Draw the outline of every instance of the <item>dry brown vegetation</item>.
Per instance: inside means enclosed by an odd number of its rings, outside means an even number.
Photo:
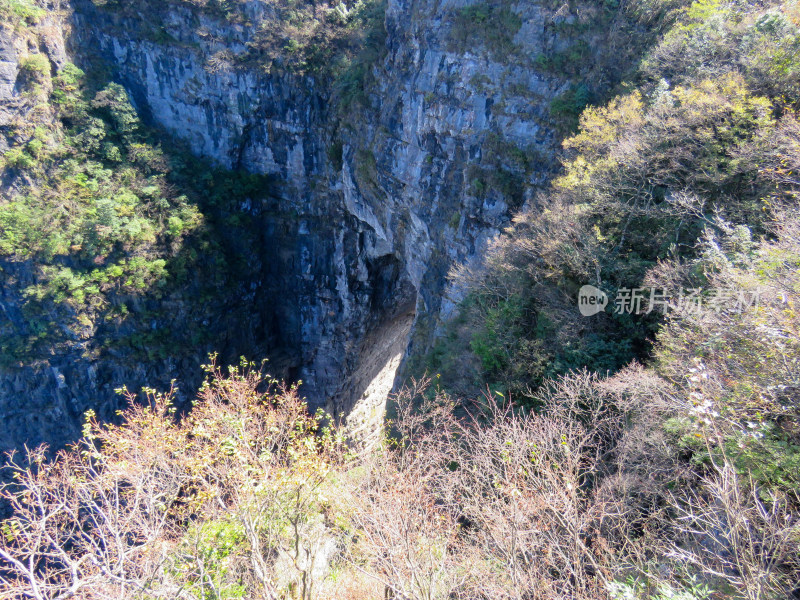
[[[688,469],[658,424],[679,408],[675,387],[636,365],[610,380],[583,372],[558,380],[539,392],[540,413],[520,414],[487,395],[471,416],[456,416],[451,398],[431,392],[427,381],[397,396],[397,419],[380,448],[365,454],[352,453],[338,433],[307,414],[295,391],[266,380],[250,367],[235,368],[227,377],[214,368],[190,416],[177,420],[165,395],[151,394],[149,406],[131,405],[120,427],[88,422],[84,441],[49,461],[41,448],[13,461],[14,482],[1,491],[16,513],[2,524],[0,598],[288,598],[507,599],[604,598],[630,576],[639,588],[682,587],[691,574],[742,593],[731,597],[770,598],[786,592],[798,574],[798,530],[791,497],[758,489],[753,481],[742,477],[723,453],[702,474]]]

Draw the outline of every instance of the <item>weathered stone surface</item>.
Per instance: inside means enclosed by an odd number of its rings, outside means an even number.
[[[18,55],[13,43],[13,33],[8,29],[4,27],[0,27],[0,102],[5,104],[12,100],[14,96],[16,80],[19,70]]]

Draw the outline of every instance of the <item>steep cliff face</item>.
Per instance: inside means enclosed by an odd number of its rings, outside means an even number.
[[[500,231],[554,171],[558,124],[551,117],[551,104],[573,88],[577,71],[561,73],[546,61],[582,43],[597,55],[583,74],[596,67],[594,89],[604,90],[615,77],[599,67],[610,53],[586,22],[594,17],[542,2],[495,3],[425,0],[390,0],[386,9],[386,50],[369,66],[358,101],[345,103],[336,87],[321,77],[235,60],[250,48],[262,24],[275,16],[271,2],[255,0],[243,4],[244,19],[231,22],[179,3],[166,9],[158,35],[146,34],[148,17],[76,0],[70,19],[69,52],[86,65],[109,65],[113,79],[123,84],[143,118],[189,144],[192,151],[223,167],[273,175],[279,183],[268,210],[242,207],[263,233],[251,281],[252,302],[267,302],[272,319],[272,338],[263,351],[287,356],[282,374],[301,380],[311,405],[349,419],[353,428],[366,436],[382,417],[386,398],[406,354],[425,350],[458,299],[458,289],[449,289],[445,275],[453,264],[478,259],[489,240]],[[102,405],[109,393],[93,383],[98,366],[73,356],[75,376],[64,376],[53,361],[35,374],[20,371],[5,379],[4,402],[21,405],[18,396],[82,398],[65,418],[74,421],[94,393]],[[103,375],[131,386],[162,381],[169,375],[192,382],[189,364],[166,369],[156,363]],[[42,423],[30,423],[4,444],[17,443]],[[41,378],[41,385],[13,384],[21,379]],[[263,330],[264,315],[252,325]],[[52,422],[61,413],[45,411]],[[241,337],[259,337],[252,330]]]
[[[35,364],[4,366],[0,378],[0,446],[3,450],[21,447],[24,442],[32,446],[44,442],[61,445],[79,435],[83,412],[93,406],[104,419],[112,419],[118,406],[110,380],[133,372],[146,377],[148,368],[141,366],[121,372],[109,364],[100,367],[109,377],[108,386],[98,382],[98,366],[82,359],[78,352],[69,356],[52,356]],[[11,21],[0,27],[0,153],[6,152],[16,131],[28,123],[48,128],[53,126],[52,111],[43,110],[36,95],[26,89],[26,63],[33,57],[46,57],[56,70],[66,64],[65,23],[54,11],[40,20],[35,27],[27,28]],[[30,260],[8,260],[4,257],[0,262],[0,332],[6,336],[23,322],[22,307],[24,300],[21,290],[35,280],[35,269]],[[25,182],[13,174],[6,173],[0,184],[3,203]],[[3,364],[10,362],[10,357],[3,356]],[[101,403],[90,402],[95,398],[103,398]]]
[[[268,258],[278,269],[269,278],[275,294],[286,299],[285,312],[294,329],[285,333],[286,345],[302,347],[299,373],[311,401],[347,415],[379,364],[393,361],[399,349],[375,331],[407,331],[415,313],[434,323],[441,308],[444,277],[451,263],[478,255],[482,247],[509,219],[509,203],[526,199],[506,197],[496,185],[473,189],[481,179],[503,175],[514,181],[519,196],[547,178],[553,167],[554,133],[547,122],[549,102],[563,90],[564,78],[541,75],[512,56],[499,56],[479,43],[468,52],[451,46],[452,15],[461,4],[390,2],[387,10],[388,56],[375,70],[366,103],[356,115],[338,115],[329,88],[311,78],[292,74],[269,74],[230,65],[209,69],[208,59],[222,49],[242,51],[254,31],[206,19],[197,24],[188,10],[174,10],[163,27],[178,44],[126,39],[113,32],[129,29],[122,23],[105,23],[103,15],[78,13],[75,31],[87,33],[83,45],[96,41],[143,113],[174,134],[187,140],[195,151],[227,166],[274,174],[282,180],[283,217],[280,235],[294,251],[290,264]],[[546,49],[545,20],[541,6],[529,5],[519,14],[520,26],[515,39],[515,54],[535,56]],[[342,165],[333,165],[327,150],[342,143]],[[511,149],[526,151],[530,165],[515,164]],[[255,2],[251,19],[257,24],[267,9]],[[358,368],[369,363],[366,375]]]
[[[119,34],[137,26],[83,4],[75,14],[75,46],[87,54],[95,48],[110,63],[144,116],[190,144],[192,150],[225,167],[275,175],[280,182],[278,206],[260,218],[266,240],[262,274],[255,280],[277,304],[280,346],[298,350],[289,373],[304,382],[304,393],[313,407],[323,407],[340,416],[349,413],[355,401],[368,387],[372,396],[385,398],[394,378],[383,370],[388,361],[396,367],[412,320],[416,293],[404,268],[403,247],[393,244],[387,204],[376,216],[373,207],[378,197],[365,200],[354,180],[356,152],[348,150],[340,173],[335,171],[328,156],[333,134],[330,88],[321,88],[312,78],[289,73],[269,74],[254,68],[227,66],[209,68],[209,58],[219,51],[244,48],[254,30],[211,20],[195,21],[196,15],[185,9],[171,12],[163,27],[176,44],[124,38]],[[264,17],[265,4],[253,3],[251,16],[255,23]],[[368,349],[363,346],[366,339],[373,340]],[[367,374],[358,370],[368,363]]]

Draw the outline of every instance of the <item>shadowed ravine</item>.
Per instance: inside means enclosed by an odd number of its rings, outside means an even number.
[[[389,0],[380,33],[366,37],[368,56],[354,87],[343,84],[350,72],[337,76],[264,66],[263,58],[236,59],[254,45],[260,26],[275,17],[268,2],[243,3],[244,18],[232,21],[179,2],[125,9],[75,0],[33,28],[55,72],[70,59],[91,75],[122,84],[141,119],[213,166],[269,176],[271,183],[219,215],[221,238],[246,264],[237,288],[215,292],[224,315],[203,321],[210,337],[190,356],[175,361],[169,356],[141,361],[103,350],[102,333],[29,360],[13,361],[0,373],[0,410],[7,425],[0,441],[5,448],[44,441],[59,445],[76,437],[87,408],[109,420],[121,405],[114,388],[165,387],[175,378],[184,403],[199,383],[208,352],[219,351],[225,360],[272,358],[271,374],[303,383],[302,391],[312,408],[320,407],[341,418],[351,415],[365,433],[382,417],[385,397],[401,379],[407,352],[425,352],[460,295],[448,287],[446,275],[453,264],[478,260],[485,246],[552,175],[561,124],[550,115],[550,103],[567,90],[575,76],[534,65],[532,57],[574,44],[575,32],[553,25],[573,19],[537,2],[519,4],[511,31],[467,45],[461,38],[461,2]],[[19,34],[3,29],[3,69],[9,83],[0,89],[9,124],[22,93]],[[600,95],[619,77],[623,66],[608,67],[602,34],[575,29],[595,45],[593,61],[587,61],[584,72],[599,72],[592,85]],[[13,323],[23,284],[6,285],[3,314]],[[169,309],[174,325],[184,331],[195,326],[179,306]],[[198,278],[212,277],[200,253],[193,267]],[[248,238],[227,225],[232,218],[246,225]],[[152,321],[155,331],[166,321]]]

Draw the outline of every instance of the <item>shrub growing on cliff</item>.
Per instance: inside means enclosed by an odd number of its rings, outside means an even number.
[[[0,0],[0,13],[14,25],[34,23],[40,20],[46,15],[46,11],[38,5],[32,0]]]
[[[481,2],[456,9],[451,16],[453,22],[449,38],[451,49],[455,51],[462,52],[469,50],[472,44],[477,41],[486,47],[497,60],[503,60],[515,52],[513,39],[522,26],[522,22],[518,14],[513,11],[511,7],[502,2],[497,4]]]
[[[380,0],[359,6],[355,28],[359,33],[361,40],[358,51],[349,56],[345,55],[339,58],[336,63],[336,78],[334,84],[334,92],[337,99],[340,111],[344,114],[354,103],[365,103],[373,67],[384,56],[386,43],[385,16],[386,4],[385,0]]]
[[[47,56],[41,53],[37,53],[28,56],[20,61],[20,70],[32,81],[38,83],[48,82],[50,80],[51,68],[50,62]]]
[[[249,256],[253,248],[246,248],[248,222],[238,222],[235,245],[227,242],[228,230],[245,199],[254,200],[270,192],[267,177],[217,171],[175,147],[162,145],[157,134],[143,125],[121,85],[101,85],[72,64],[66,64],[53,77],[51,103],[54,119],[20,128],[15,146],[5,153],[1,164],[18,178],[17,189],[0,202],[0,257],[14,266],[29,260],[31,276],[13,280],[13,303],[20,305],[23,318],[0,324],[0,354],[5,364],[31,360],[93,332],[97,347],[110,348],[126,353],[159,354],[166,337],[152,333],[154,321],[159,329],[176,320],[174,308],[162,312],[149,301],[170,297],[180,307],[178,318],[193,322],[193,326],[177,328],[185,343],[170,343],[173,352],[197,353],[197,336],[203,337],[213,309],[208,302],[195,299],[229,285],[232,290],[249,272],[243,256]],[[122,319],[116,309],[123,304],[136,307]],[[43,337],[41,324],[59,321],[62,327],[46,326]],[[194,267],[202,253],[203,273]]]

